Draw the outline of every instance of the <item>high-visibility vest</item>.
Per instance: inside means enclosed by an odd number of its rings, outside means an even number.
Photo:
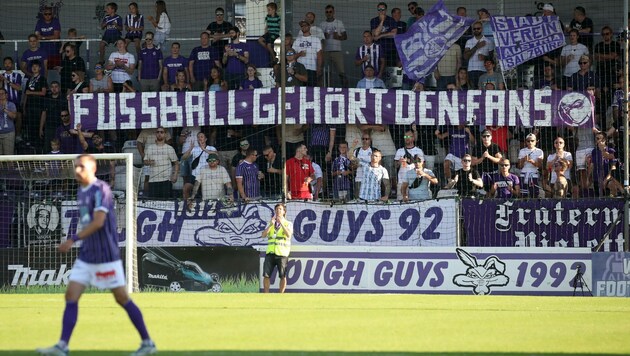
[[[289,256],[291,243],[290,236],[286,236],[285,229],[279,229],[279,231],[276,231],[274,223],[273,225],[272,223],[267,236],[268,238],[268,246],[266,252],[268,254],[274,253],[277,256]],[[282,224],[286,227],[290,224],[287,220]]]

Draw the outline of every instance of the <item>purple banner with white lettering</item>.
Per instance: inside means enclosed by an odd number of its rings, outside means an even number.
[[[494,38],[497,56],[501,64],[502,70],[509,70],[529,60],[543,55],[553,50],[565,45],[565,39],[562,27],[557,16],[534,17],[530,16],[524,17],[517,17],[495,16],[490,18],[494,32]]]
[[[623,251],[623,227],[624,201],[617,199],[561,200],[550,199],[514,200],[509,201],[496,199],[477,200],[466,199],[462,200],[462,211],[468,246],[516,247],[588,247],[593,249],[600,243],[603,236],[610,230],[609,238],[604,242],[601,251]]]
[[[461,91],[417,92],[402,90],[370,89],[346,89],[301,87],[286,89],[286,124],[388,124],[453,125],[465,124],[501,126],[570,126],[593,127],[594,97],[578,92],[539,90],[481,91],[475,90]],[[71,109],[75,123],[81,123],[84,129],[95,130],[118,130],[163,127],[215,126],[224,125],[273,125],[281,123],[280,100],[280,90],[275,88],[221,92],[171,92],[75,94],[71,102]]]
[[[446,52],[465,32],[475,20],[470,18],[450,15],[446,10],[442,0],[440,0],[419,20],[413,23],[405,33],[394,37],[394,41],[405,72],[410,79],[417,80],[423,79],[432,72]]]

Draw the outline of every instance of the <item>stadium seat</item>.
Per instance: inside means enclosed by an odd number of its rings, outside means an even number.
[[[133,155],[133,165],[136,167],[142,167],[143,163],[142,158],[138,150],[137,146],[137,142],[134,140],[130,140],[125,142],[122,148],[122,153],[132,153]]]

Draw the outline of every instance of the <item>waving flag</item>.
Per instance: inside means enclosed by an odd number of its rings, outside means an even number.
[[[508,70],[531,59],[538,57],[555,49],[565,45],[565,39],[559,19],[555,16],[531,17],[516,17],[494,16],[491,21],[494,32],[494,38],[497,56],[501,64],[502,70]]]
[[[416,80],[422,79],[432,72],[446,52],[465,32],[475,20],[474,19],[450,15],[446,10],[442,0],[439,0],[424,17],[417,21],[403,34],[395,36],[395,44],[405,72],[411,79]]]

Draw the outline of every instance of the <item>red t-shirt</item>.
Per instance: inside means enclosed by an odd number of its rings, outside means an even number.
[[[286,161],[286,171],[289,181],[289,186],[292,199],[307,199],[312,197],[309,188],[309,184],[305,182],[305,179],[315,173],[310,160],[304,158],[299,160],[293,157]]]
[[[487,126],[486,128],[492,133],[492,137],[491,141],[497,144],[503,153],[508,152],[508,138],[509,132],[507,126]]]

